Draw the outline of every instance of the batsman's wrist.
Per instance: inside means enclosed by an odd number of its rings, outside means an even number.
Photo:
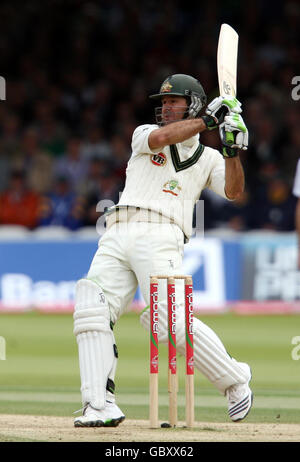
[[[239,153],[238,152],[238,148],[234,148],[224,145],[222,147],[222,154],[224,158],[230,158],[237,157]]]
[[[218,127],[217,126],[217,125],[213,117],[212,117],[208,115],[203,115],[202,118],[208,130],[212,130]]]

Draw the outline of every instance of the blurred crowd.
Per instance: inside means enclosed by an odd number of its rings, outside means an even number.
[[[0,101],[0,224],[20,224],[32,229],[39,226],[62,225],[72,230],[95,224],[100,214],[95,208],[101,199],[116,203],[124,186],[126,166],[131,153],[131,135],[138,124],[154,122],[154,107],[148,95],[157,91],[165,77],[173,73],[186,73],[198,78],[202,84],[210,102],[218,93],[216,63],[216,51],[219,29],[222,22],[228,22],[240,33],[238,71],[238,97],[243,106],[243,117],[249,130],[250,141],[248,150],[241,154],[246,177],[246,191],[238,202],[225,201],[207,190],[203,194],[206,229],[223,226],[236,230],[266,229],[286,231],[294,230],[295,199],[291,193],[297,160],[300,155],[300,100],[292,96],[292,78],[300,74],[300,3],[296,1],[282,1],[256,0],[251,2],[251,8],[243,2],[232,0],[202,2],[190,8],[188,2],[169,0],[163,2],[130,0],[101,0],[60,2],[52,1],[19,3],[17,10],[12,2],[3,1],[0,6],[1,26],[0,36],[1,74],[6,79],[6,101]],[[215,131],[201,134],[201,143],[220,149],[219,133]]]

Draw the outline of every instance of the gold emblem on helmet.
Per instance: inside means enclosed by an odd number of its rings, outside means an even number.
[[[173,86],[171,85],[169,81],[167,81],[163,83],[161,87],[161,93],[168,92],[170,92]]]

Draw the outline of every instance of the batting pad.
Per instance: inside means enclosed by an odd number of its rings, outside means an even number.
[[[83,405],[90,403],[95,409],[101,409],[105,408],[107,379],[114,374],[116,366],[116,358],[114,352],[114,336],[110,326],[110,318],[109,309],[104,295],[100,287],[92,281],[86,279],[82,279],[77,282],[76,289],[74,320],[74,333],[76,337],[78,346],[82,401]]]
[[[245,367],[239,365],[239,363],[228,354],[222,342],[212,329],[194,316],[193,324],[194,336],[194,366],[223,394],[225,394],[226,389],[234,384],[241,383],[245,383],[251,378]],[[176,315],[176,336],[177,350],[181,355],[185,355],[185,321],[184,310],[182,306],[177,306]],[[159,305],[158,338],[159,342],[167,345],[168,341],[168,327],[167,308],[163,302]],[[141,323],[148,331],[150,327],[150,310],[147,309],[142,312],[140,318]]]

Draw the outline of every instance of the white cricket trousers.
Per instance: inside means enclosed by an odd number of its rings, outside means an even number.
[[[150,274],[180,274],[183,254],[183,233],[177,225],[171,224],[161,224],[141,222],[117,223],[111,226],[104,234],[100,240],[98,249],[93,259],[87,278],[95,281],[102,289],[107,299],[111,314],[111,320],[115,323],[131,304],[136,291],[139,284],[145,303],[149,305]]]
[[[111,226],[100,239],[98,249],[93,259],[87,277],[97,283],[105,294],[110,310],[111,321],[115,323],[131,304],[136,291],[138,284],[146,304],[150,305],[150,275],[166,274],[171,275],[182,274],[182,265],[184,245],[184,234],[177,225],[165,223],[132,222],[130,223],[117,223]],[[201,371],[216,387],[223,395],[228,387],[237,383],[245,383],[249,378],[237,361],[230,357],[218,336],[210,328],[195,317],[194,322],[194,355],[195,367]],[[182,281],[176,279],[176,325],[177,349],[181,354],[185,354],[185,340],[184,293]],[[167,294],[166,281],[161,281],[159,288],[159,341],[166,344],[168,340],[167,329]],[[149,308],[141,314],[141,324],[148,330],[150,325]]]

